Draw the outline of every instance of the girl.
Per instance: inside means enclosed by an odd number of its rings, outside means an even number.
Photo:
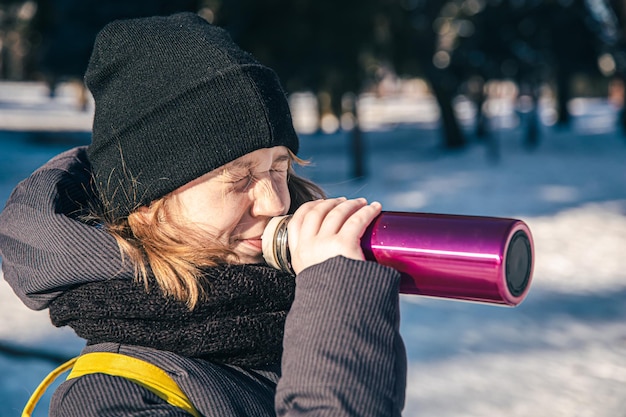
[[[91,145],[72,149],[54,158],[17,186],[0,216],[0,244],[4,277],[24,303],[34,309],[48,308],[54,325],[71,327],[88,342],[80,358],[102,352],[96,370],[72,375],[55,392],[50,407],[50,416],[323,416],[400,416],[404,401],[406,357],[399,333],[398,271],[365,260],[358,241],[368,224],[381,212],[381,204],[360,199],[325,198],[320,188],[293,173],[299,147],[285,96],[274,72],[237,47],[225,32],[191,13],[113,22],[103,29],[96,41],[85,79],[96,103]],[[294,277],[264,265],[260,238],[269,218],[293,213],[288,230]],[[166,375],[191,405],[181,406],[148,382],[152,371]],[[144,369],[131,378],[127,371],[137,363],[148,364]]]

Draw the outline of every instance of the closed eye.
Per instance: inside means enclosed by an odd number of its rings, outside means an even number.
[[[253,183],[255,181],[255,177],[251,173],[245,177],[240,179],[237,183],[238,185],[242,186],[243,191],[247,190]]]
[[[246,163],[241,163],[233,164],[235,168],[230,170],[225,170],[223,174],[226,182],[232,185],[234,190],[241,192],[245,192],[258,178],[265,174],[262,172],[255,172],[254,167],[252,163],[244,162]],[[270,175],[274,178],[281,181],[287,177],[291,163],[290,155],[286,154],[280,156],[275,160],[274,160],[270,169],[264,172],[271,174]]]
[[[224,178],[224,182],[237,191],[243,191],[247,190],[254,180],[254,175],[250,171],[250,173],[244,175],[240,174],[230,173],[225,173]]]
[[[273,172],[285,173],[288,172],[291,162],[289,155],[283,155],[273,162],[271,170]]]

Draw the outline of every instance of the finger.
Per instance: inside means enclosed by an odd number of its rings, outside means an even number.
[[[340,231],[337,233],[348,236],[355,236],[360,240],[367,228],[382,211],[382,205],[378,202],[374,202],[361,207],[352,214],[343,224]]]
[[[345,196],[332,199],[324,199],[316,200],[305,203],[297,209],[290,220],[288,227],[288,233],[290,245],[296,246],[300,239],[302,228],[305,227],[304,236],[313,236],[318,232],[325,213],[341,202],[346,200]]]
[[[303,204],[296,209],[292,217],[296,218],[297,221],[301,221],[304,216],[311,211],[316,209],[317,206],[324,205],[329,205],[333,206],[347,199],[344,197],[339,197],[337,198],[325,199],[321,199],[309,201]]]
[[[337,205],[325,214],[319,232],[322,235],[331,235],[339,233],[345,224],[358,210],[367,205],[366,199],[362,198],[347,200]]]
[[[300,229],[301,236],[315,236],[319,234],[328,214],[346,201],[345,197],[329,199],[320,201],[316,204],[311,206],[307,212],[303,216],[303,220]]]

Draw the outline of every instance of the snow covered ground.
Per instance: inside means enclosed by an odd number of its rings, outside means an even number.
[[[515,217],[527,221],[533,233],[536,247],[535,275],[529,295],[520,306],[512,308],[402,295],[402,328],[410,365],[405,416],[470,417],[506,416],[511,417],[626,417],[626,138],[614,130],[615,110],[604,101],[578,101],[571,129],[542,126],[540,147],[531,153],[524,150],[515,112],[503,112],[493,119],[493,148],[475,142],[466,152],[444,153],[437,148],[436,111],[417,100],[391,102],[406,112],[406,107],[429,108],[411,124],[394,124],[388,112],[379,124],[371,111],[365,138],[367,177],[361,180],[351,179],[350,145],[345,134],[303,135],[301,155],[314,163],[304,171],[333,195],[362,196],[381,201],[386,210],[416,211]],[[0,206],[16,183],[51,156],[85,139],[83,134],[73,132],[66,141],[36,131],[49,130],[62,118],[64,127],[81,132],[89,122],[89,114],[78,113],[64,94],[51,101],[40,86],[0,84]],[[31,312],[23,306],[0,278],[0,345],[27,348],[64,356],[76,354],[84,343],[68,329],[53,329],[45,312]],[[51,361],[0,354],[0,417],[17,416],[37,383],[56,365]],[[45,396],[34,415],[44,417],[49,394]],[[6,131],[9,123],[28,130],[29,134]],[[53,145],[42,141],[53,138]]]

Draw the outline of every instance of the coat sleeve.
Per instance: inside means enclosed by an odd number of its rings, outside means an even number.
[[[294,303],[286,321],[282,367],[282,376],[277,386],[276,409],[278,416],[400,416],[404,404],[407,366],[405,348],[399,332],[399,272],[372,262],[351,260],[343,257],[337,257],[302,271],[296,278],[296,293]]]
[[[32,309],[39,310],[43,309],[66,289],[83,283],[106,280],[111,277],[132,278],[133,272],[130,263],[124,263],[113,235],[79,220],[93,197],[89,186],[91,177],[84,146],[69,150],[55,157],[16,186],[0,214],[0,253],[4,278],[25,305]]]

